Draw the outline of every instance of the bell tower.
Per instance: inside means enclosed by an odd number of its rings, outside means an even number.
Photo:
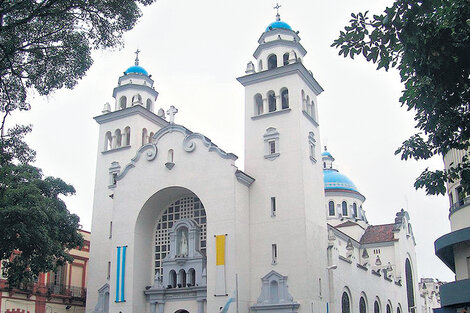
[[[121,242],[114,242],[113,227],[114,190],[119,179],[126,166],[141,147],[149,143],[154,133],[169,124],[165,119],[165,114],[162,108],[156,115],[154,112],[155,104],[158,94],[154,87],[154,82],[149,74],[139,63],[139,50],[137,50],[134,64],[128,68],[118,80],[118,85],[113,89],[114,106],[106,102],[101,115],[94,118],[99,125],[99,138],[97,156],[92,225],[90,260],[89,271],[95,274],[88,278],[88,290],[108,290],[112,298],[115,290],[109,290],[113,277],[111,273],[116,273],[115,257],[112,253]],[[105,304],[105,291],[98,296],[95,291],[87,294],[87,302]],[[95,312],[102,312],[98,306]]]
[[[326,305],[327,287],[326,253],[327,247],[326,215],[324,208],[324,193],[317,105],[317,97],[323,90],[310,71],[302,63],[307,52],[300,42],[299,32],[293,30],[290,25],[282,20],[277,11],[276,20],[267,27],[258,40],[258,46],[253,54],[254,60],[247,64],[246,75],[237,79],[245,88],[245,171],[257,179],[250,188],[250,223],[254,226],[250,229],[251,255],[251,286],[253,301],[263,302],[259,296],[263,277],[272,271],[285,278],[292,298],[292,307],[299,303],[298,312],[310,312],[312,306]],[[262,308],[257,303],[256,310],[262,312]]]

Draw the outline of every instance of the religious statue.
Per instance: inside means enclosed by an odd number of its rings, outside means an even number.
[[[179,250],[181,256],[187,256],[188,252],[188,243],[187,238],[186,231],[182,230],[181,232],[181,236]]]

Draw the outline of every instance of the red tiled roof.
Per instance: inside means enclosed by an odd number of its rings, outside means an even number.
[[[394,224],[386,224],[384,225],[378,225],[370,226],[367,228],[360,241],[361,244],[375,243],[384,242],[397,241],[394,237],[393,228],[394,228]]]

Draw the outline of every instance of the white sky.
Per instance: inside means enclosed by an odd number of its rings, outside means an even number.
[[[141,49],[140,63],[153,77],[159,96],[155,109],[175,105],[179,110],[175,122],[207,136],[223,149],[239,156],[237,166],[243,170],[243,127],[244,89],[234,78],[244,75],[247,61],[252,60],[259,36],[275,18],[274,0],[249,1],[245,0],[231,1],[209,0],[202,1],[160,0],[151,6],[143,9],[144,14],[138,25],[125,36],[125,49],[114,51],[100,51],[93,53],[94,64],[85,77],[73,90],[61,90],[46,98],[37,96],[30,98],[33,110],[14,114],[14,119],[22,123],[32,123],[34,127],[32,134],[28,135],[28,142],[38,153],[36,165],[47,175],[60,177],[77,188],[77,194],[66,199],[69,210],[79,215],[84,229],[90,230],[97,145],[98,125],[91,117],[99,115],[105,102],[113,103],[112,91],[123,71],[134,62],[134,50]],[[397,72],[376,71],[375,66],[362,60],[343,59],[330,45],[349,20],[350,13],[368,10],[378,14],[392,1],[374,0],[348,0],[316,1],[286,0],[281,3],[281,19],[300,32],[301,42],[308,52],[304,63],[325,90],[318,99],[321,139],[336,159],[336,167],[350,178],[367,198],[364,207],[371,224],[393,223],[396,212],[402,208],[408,210],[416,237],[419,275],[451,281],[454,275],[434,254],[433,240],[450,231],[448,216],[449,203],[446,197],[429,197],[413,188],[414,180],[425,167],[442,168],[442,160],[437,158],[429,162],[401,161],[394,153],[397,147],[414,132],[413,113],[401,108],[398,100],[403,89]]]

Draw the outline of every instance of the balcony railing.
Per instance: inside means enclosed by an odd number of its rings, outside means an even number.
[[[469,196],[465,198],[460,200],[453,204],[450,208],[450,215],[451,215],[455,212],[469,205],[470,205],[470,196]]]
[[[86,288],[83,288],[75,286],[70,286],[62,284],[50,284],[48,285],[47,286],[48,292],[52,295],[60,295],[73,297],[78,298],[86,298]]]

